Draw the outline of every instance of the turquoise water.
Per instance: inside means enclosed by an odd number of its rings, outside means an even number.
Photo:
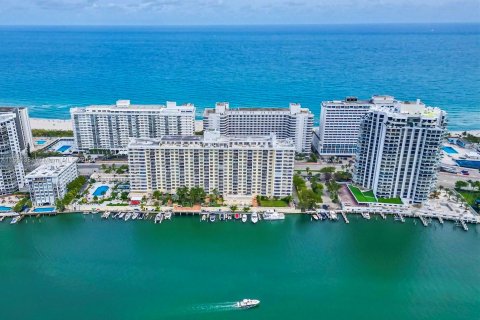
[[[1,206],[0,207],[0,212],[4,211],[3,212],[11,211],[12,208],[11,207]]]
[[[0,74],[6,79],[0,87],[0,104],[28,105],[33,117],[58,118],[69,118],[69,107],[114,102],[118,99],[130,99],[135,103],[163,103],[167,100],[196,103],[199,118],[203,108],[214,105],[216,101],[229,101],[232,106],[288,106],[288,102],[299,102],[311,108],[318,120],[321,100],[341,99],[351,95],[367,98],[374,94],[390,94],[402,99],[420,98],[429,104],[440,106],[449,112],[449,125],[451,129],[479,129],[480,81],[480,24],[415,25],[279,26],[233,27],[0,27]]]
[[[32,211],[36,213],[55,212],[55,208],[53,207],[38,207],[40,208],[36,208]]]
[[[64,145],[56,150],[59,152],[63,152],[62,153],[70,149],[72,147],[68,145]]]
[[[458,154],[458,152],[452,147],[448,146],[444,146],[443,148],[442,146],[443,151],[444,151],[449,154]]]
[[[99,187],[94,191],[93,195],[96,196],[101,196],[105,194],[106,194],[106,193],[109,189],[109,187],[107,186],[101,186]]]
[[[41,145],[45,144],[47,142],[44,140],[38,140],[37,139],[36,144]]]
[[[18,225],[0,224],[0,273],[2,280],[0,291],[0,305],[2,319],[191,319],[429,319],[477,319],[480,306],[480,271],[479,226],[471,226],[468,233],[450,223],[441,225],[437,222],[426,228],[410,219],[404,224],[391,220],[365,220],[353,216],[349,225],[342,222],[311,222],[305,217],[287,217],[286,221],[269,223],[262,221],[257,224],[234,222],[201,223],[198,218],[176,217],[159,225],[149,221],[102,221],[98,215],[78,215],[23,219]],[[231,308],[233,302],[246,297],[257,298],[262,301],[260,308],[244,311]]]

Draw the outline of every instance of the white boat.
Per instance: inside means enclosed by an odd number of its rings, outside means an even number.
[[[286,214],[277,212],[276,210],[275,210],[272,209],[268,210],[263,213],[263,219],[266,220],[283,220],[285,219],[285,215]]]
[[[209,218],[210,222],[215,222],[216,218],[216,215],[214,214],[210,214]]]
[[[172,214],[173,213],[169,211],[164,214],[164,218],[167,220],[171,220]]]
[[[155,217],[154,221],[155,225],[157,223],[161,223],[163,220],[163,215],[162,213],[158,213]]]
[[[139,214],[139,212],[135,211],[134,211],[131,218],[133,219],[131,220],[136,220],[138,218]]]
[[[333,211],[330,211],[330,216],[332,220],[337,220],[338,218],[338,217],[335,211],[331,210]]]
[[[259,305],[260,304],[260,300],[250,299],[243,299],[243,300],[236,302],[235,306],[238,308],[246,309],[255,307]]]
[[[15,224],[21,220],[21,216],[17,215],[19,216],[15,216],[11,221],[10,224]]]
[[[132,213],[131,212],[127,212],[124,218],[125,221],[127,221],[132,217]]]
[[[118,216],[119,219],[121,219],[125,216],[126,212],[121,212]]]
[[[248,218],[247,214],[243,214],[242,217],[242,222],[246,223],[245,222],[249,219]]]
[[[258,221],[258,214],[255,212],[254,211],[251,215],[251,220],[255,225]]]
[[[319,220],[319,218],[317,214],[315,213],[313,213],[312,216],[313,219],[317,221]]]

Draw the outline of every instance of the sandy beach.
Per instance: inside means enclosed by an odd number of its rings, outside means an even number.
[[[71,120],[52,119],[36,118],[30,118],[30,124],[32,129],[58,130],[73,130],[73,128]]]

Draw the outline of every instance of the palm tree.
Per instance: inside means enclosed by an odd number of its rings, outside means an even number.
[[[235,205],[231,205],[230,208],[231,211],[233,212],[237,211],[238,207]]]
[[[248,207],[244,207],[243,210],[244,213],[248,213],[250,211],[250,207],[246,206]]]

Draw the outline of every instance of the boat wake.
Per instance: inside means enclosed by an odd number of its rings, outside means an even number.
[[[215,303],[203,304],[195,305],[191,307],[191,311],[197,313],[205,313],[222,312],[235,310],[239,310],[236,306],[236,301],[231,301],[233,302],[225,302]]]

